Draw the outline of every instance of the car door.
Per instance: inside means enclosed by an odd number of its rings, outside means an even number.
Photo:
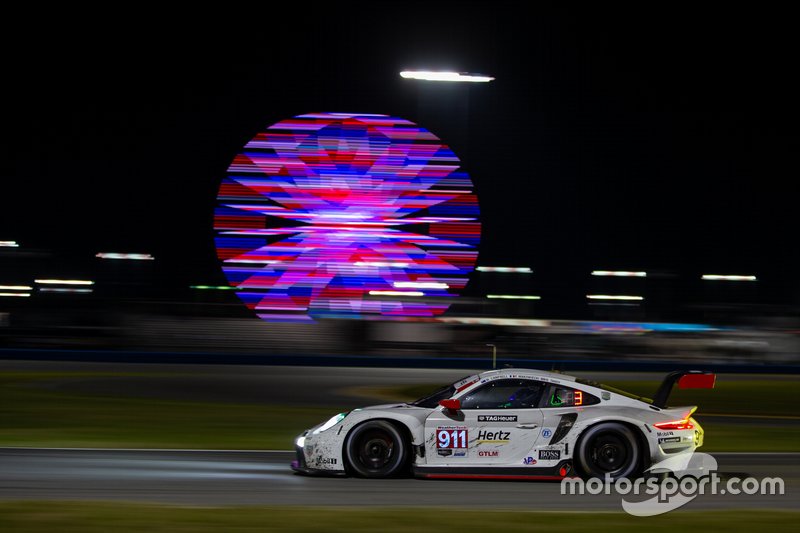
[[[426,462],[430,465],[455,466],[461,465],[514,466],[524,464],[539,436],[543,416],[538,406],[546,385],[539,380],[519,379],[496,379],[467,390],[456,396],[461,402],[461,409],[455,411],[440,407],[435,408],[426,421]]]

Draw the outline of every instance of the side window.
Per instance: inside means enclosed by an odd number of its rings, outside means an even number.
[[[601,402],[598,398],[586,392],[563,386],[553,385],[548,389],[548,396],[544,403],[544,407],[568,407],[593,405]]]
[[[461,409],[497,409],[520,408],[537,408],[544,389],[543,383],[537,381],[521,379],[504,379],[489,382],[461,398]]]

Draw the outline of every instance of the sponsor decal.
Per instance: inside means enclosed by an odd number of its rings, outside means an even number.
[[[517,415],[478,415],[478,422],[516,422],[518,419]]]
[[[479,457],[498,457],[500,453],[496,450],[487,450],[485,451],[479,451],[478,454]]]
[[[438,427],[435,434],[436,438],[437,454],[442,457],[466,457],[468,444],[468,429],[464,426],[448,426],[444,427]]]
[[[479,380],[479,375],[474,375],[466,378],[454,384],[457,392],[466,388],[471,385],[475,383]]]
[[[504,431],[492,431],[480,430],[478,434],[478,444],[487,443],[504,444],[510,441],[510,432]]]
[[[540,376],[531,375],[523,374],[515,374],[503,374],[492,376],[487,377],[480,380],[480,383],[483,383],[501,379],[524,379],[534,381],[544,382],[551,383],[559,384],[563,381],[557,379]]]
[[[681,441],[681,437],[669,437],[665,438],[659,438],[658,440],[659,444],[666,443],[677,443]]]
[[[468,442],[468,432],[466,426],[449,426],[445,427],[438,427],[436,430],[436,440],[438,449],[450,449],[467,448]]]
[[[548,438],[552,436],[552,430],[549,428],[546,428],[542,429],[542,437],[544,438]]]
[[[561,452],[560,450],[539,450],[538,455],[539,460],[559,460]]]
[[[542,376],[534,376],[523,374],[510,374],[506,376],[501,375],[495,376],[494,375],[493,379],[525,379],[535,381],[559,383],[559,380]]]
[[[657,434],[658,437],[663,437],[672,436],[675,434],[671,431],[658,431]]]
[[[523,459],[523,464],[526,465],[535,465],[537,462],[537,460],[532,457],[529,456]]]
[[[336,465],[337,463],[337,459],[335,458],[319,457],[315,460],[316,465]]]

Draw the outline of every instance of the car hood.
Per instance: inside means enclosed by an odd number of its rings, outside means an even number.
[[[411,409],[415,410],[424,409],[430,411],[430,409],[414,406],[407,403],[392,403],[388,404],[382,404],[369,406],[361,408],[361,410],[378,410],[401,409]]]

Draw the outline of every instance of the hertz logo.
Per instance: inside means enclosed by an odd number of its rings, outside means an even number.
[[[478,443],[493,443],[502,444],[506,443],[510,441],[510,432],[504,431],[491,431],[481,430],[478,434]]]

